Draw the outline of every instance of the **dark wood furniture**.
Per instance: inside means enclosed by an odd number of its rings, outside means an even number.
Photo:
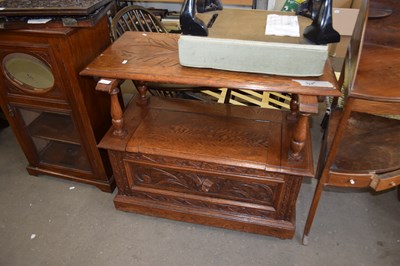
[[[327,130],[325,133],[317,172],[318,182],[305,226],[303,244],[307,244],[311,227],[323,188],[329,186],[344,188],[369,188],[374,191],[381,191],[395,188],[400,185],[400,119],[400,82],[398,76],[398,70],[400,66],[400,49],[398,45],[393,46],[381,45],[381,41],[375,44],[373,40],[379,40],[379,36],[373,36],[377,29],[373,26],[373,33],[369,32],[369,20],[367,24],[368,1],[365,0],[359,15],[359,19],[355,31],[343,72],[344,88],[349,89],[344,108],[335,108],[330,118]],[[387,43],[386,33],[383,33],[383,43]],[[397,120],[387,115],[398,115]],[[363,43],[364,30],[367,37]],[[383,25],[380,21],[377,25]],[[397,16],[397,25],[399,20]]]
[[[400,26],[399,22],[400,10],[400,5],[399,1],[395,0],[370,0],[370,10],[369,12],[372,16],[377,13],[382,15],[382,19],[379,15],[368,20],[368,28],[365,34],[365,42],[378,44],[380,45],[400,48]],[[387,14],[391,14],[388,17]]]
[[[96,145],[110,126],[110,99],[103,94],[95,91],[96,82],[93,78],[80,76],[78,72],[110,44],[108,24],[106,16],[102,16],[93,27],[65,27],[57,23],[48,27],[44,25],[35,25],[31,26],[25,23],[25,29],[18,23],[18,29],[7,29],[12,24],[7,24],[5,29],[0,30],[0,104],[24,152],[29,163],[27,169],[30,175],[44,174],[68,179],[94,185],[104,191],[112,192],[115,186],[110,164],[106,152],[98,149]]]
[[[179,35],[154,33],[127,32],[84,69],[80,74],[101,77],[96,89],[111,93],[113,121],[114,125],[100,143],[100,147],[108,150],[118,188],[118,194],[114,200],[117,209],[197,223],[275,236],[282,238],[292,238],[295,230],[295,204],[303,176],[313,176],[313,168],[308,120],[308,114],[317,112],[317,95],[340,95],[336,87],[336,80],[329,66],[325,70],[325,74],[315,81],[330,81],[333,87],[302,86],[290,77],[286,77],[183,67],[179,64],[177,45]],[[292,113],[258,108],[206,103],[199,101],[146,97],[146,81],[241,89],[281,91],[299,95],[292,100]],[[138,98],[130,103],[124,113],[118,103],[118,84],[125,79],[135,80],[141,93]]]

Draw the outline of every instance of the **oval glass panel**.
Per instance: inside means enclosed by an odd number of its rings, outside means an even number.
[[[41,92],[49,90],[54,86],[54,76],[51,70],[47,64],[39,59],[31,55],[22,53],[12,53],[3,58],[3,63],[4,69],[9,79],[18,84],[22,88],[27,90]]]

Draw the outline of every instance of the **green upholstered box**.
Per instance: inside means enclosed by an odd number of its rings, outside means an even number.
[[[298,17],[300,30],[300,37],[288,37],[265,35],[265,27],[268,14],[293,15],[292,13],[274,12],[259,10],[247,10],[226,9],[218,12],[218,16],[213,25],[209,30],[209,36],[205,37],[182,35],[179,40],[179,56],[180,64],[185,66],[203,68],[209,68],[245,72],[291,76],[321,76],[328,56],[328,47],[324,45],[314,45],[302,36],[303,29],[311,24],[311,20],[304,17]],[[211,14],[197,14],[207,23]]]

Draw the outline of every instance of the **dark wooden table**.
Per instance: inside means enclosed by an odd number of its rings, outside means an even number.
[[[151,33],[128,32],[115,42],[82,71],[82,75],[100,77],[96,90],[111,93],[113,126],[100,143],[100,147],[108,150],[118,188],[118,194],[114,200],[117,209],[158,216],[173,219],[286,238],[294,236],[296,199],[304,176],[313,177],[313,164],[308,119],[310,114],[318,113],[318,96],[338,96],[337,82],[328,62],[321,77],[306,78],[278,76],[184,67],[179,64],[177,43],[180,35]],[[292,94],[291,112],[251,107],[204,103],[200,101],[150,98],[146,94],[146,82],[155,82],[264,91],[288,92]],[[134,81],[140,93],[136,102],[130,102],[124,113],[118,102],[119,84],[127,78]],[[320,82],[330,82],[330,86],[317,86]],[[303,86],[298,80],[307,81]]]

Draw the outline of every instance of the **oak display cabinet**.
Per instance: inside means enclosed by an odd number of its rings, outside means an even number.
[[[103,16],[92,27],[37,27],[21,29],[0,29],[0,100],[1,106],[24,152],[29,163],[27,167],[29,174],[34,175],[44,174],[95,185],[103,191],[112,192],[115,185],[108,159],[105,152],[97,148],[97,144],[110,126],[110,102],[108,96],[95,91],[96,82],[93,78],[79,76],[79,72],[110,44],[107,17]]]

